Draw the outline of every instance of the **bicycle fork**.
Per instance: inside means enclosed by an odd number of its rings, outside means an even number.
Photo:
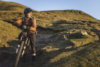
[[[26,50],[27,52],[27,48],[26,47],[30,48],[29,47],[29,43],[31,42],[28,42],[29,38],[25,38],[24,40],[25,40],[24,44],[25,44],[23,47],[23,49],[21,53],[22,57],[24,54]],[[17,46],[15,54],[16,53],[17,55],[20,47],[20,46],[22,39],[22,37],[21,37]],[[27,46],[27,44],[28,44],[28,45]]]

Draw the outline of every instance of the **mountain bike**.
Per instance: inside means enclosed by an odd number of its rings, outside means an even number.
[[[30,39],[27,35],[27,28],[29,27],[23,26],[24,28],[22,32],[22,34],[19,40],[19,41],[16,51],[16,56],[17,54],[14,67],[17,67],[18,62],[21,56],[22,57],[23,57],[24,62],[26,62],[28,58],[28,54],[31,53]]]

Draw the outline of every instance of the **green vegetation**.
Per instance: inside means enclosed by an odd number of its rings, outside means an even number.
[[[0,21],[0,41],[1,39],[0,47],[7,46],[9,46],[9,42],[13,40],[13,41],[16,40],[16,39],[21,31],[21,30],[17,28],[11,24],[7,22],[5,22],[1,20]],[[13,46],[13,44],[11,45],[10,43],[10,46]]]
[[[18,11],[16,12],[21,11],[22,12],[26,7],[26,6],[16,3],[12,2],[0,1],[0,11]],[[34,9],[34,11],[35,11],[35,10]]]
[[[69,49],[71,50],[67,49],[62,51],[59,51],[59,53],[56,53],[56,56],[48,61],[45,65],[42,66],[44,67],[52,67],[50,66],[55,67],[94,67],[98,66],[99,67],[100,65],[99,66],[100,58],[100,52],[99,54],[100,48],[99,44],[100,42],[99,41],[95,41],[97,42],[87,44],[81,47],[74,49]]]
[[[44,29],[51,29],[55,31],[58,31],[67,29],[66,26],[69,26],[74,24],[79,25],[83,25],[87,26],[87,24],[92,23],[100,22],[98,20],[87,14],[81,11],[77,10],[66,10],[58,11],[60,10],[56,11],[45,11],[39,12],[34,10],[33,17],[36,17],[37,21],[38,28],[39,27],[40,27]],[[1,7],[0,12],[0,19],[13,23],[17,20],[22,17],[24,17],[23,10],[27,7],[20,4],[11,2],[9,2],[1,1],[0,4]],[[2,8],[2,4],[6,4],[3,6]],[[76,26],[75,26],[75,28],[80,28]]]
[[[37,63],[39,64],[33,65],[36,67],[73,67],[100,67],[100,63],[99,65],[100,59],[100,39],[99,41],[100,35],[100,21],[99,21],[91,16],[81,11],[77,10],[67,10],[45,11],[39,12],[34,10],[34,13],[31,15],[37,19],[37,23],[38,27],[37,26],[38,32],[38,34],[52,34],[57,34],[57,35],[46,40],[54,41],[55,42],[51,42],[45,43],[47,44],[38,48],[37,47],[37,51],[39,49],[47,50],[45,51],[39,55],[37,55]],[[17,43],[17,39],[18,35],[21,31],[21,30],[17,28],[13,25],[15,21],[19,19],[20,18],[24,17],[23,10],[27,7],[20,4],[11,2],[0,1],[0,42],[0,47],[7,46],[5,47],[9,48],[9,46],[15,46]],[[68,36],[68,34],[71,34],[80,32],[81,31],[85,31],[89,34],[87,36],[83,36],[80,38],[73,36]],[[30,61],[25,64],[24,64],[19,67],[32,67],[34,66],[29,64],[32,62],[29,60]],[[5,55],[3,54],[2,53],[0,60],[2,60],[1,63],[3,60]],[[9,56],[7,59],[12,58],[10,59],[14,59]],[[41,36],[37,36],[37,39],[41,38],[39,37]],[[3,7],[1,6],[4,5]]]

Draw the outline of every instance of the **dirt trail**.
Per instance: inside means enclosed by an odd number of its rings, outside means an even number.
[[[37,34],[36,37],[37,35],[36,43],[36,47],[43,46],[43,43],[41,44],[37,42],[48,40],[48,38],[49,38],[55,34]],[[5,59],[7,60],[2,60],[4,61],[0,63],[0,67],[13,67],[13,66],[15,62],[16,61]],[[15,46],[11,46],[13,47],[5,48],[5,49],[0,51],[0,54],[5,53],[14,54],[15,52],[16,47]],[[18,66],[22,65],[24,63],[20,61],[19,62]],[[44,45],[46,45],[45,43]],[[17,44],[16,45],[17,47]]]
[[[0,67],[14,67],[14,65],[15,61],[9,60],[5,60],[4,62],[0,63]],[[18,66],[22,65],[23,63],[24,62],[20,62],[19,60]]]
[[[37,34],[36,43],[36,47],[37,47],[41,46],[46,45],[47,40],[54,35],[56,34]]]
[[[37,35],[36,42],[36,47],[42,46],[47,44],[44,43],[44,42],[48,40],[48,38],[52,37],[54,34],[37,34],[36,37]],[[16,46],[6,47],[5,46],[4,50],[0,50],[0,55],[1,53],[1,52],[5,52],[10,54],[14,54],[15,52],[15,50],[17,46],[17,43]],[[41,42],[42,42],[42,43],[38,43]]]
[[[46,41],[51,37],[52,37],[56,34],[37,34],[36,37],[37,35],[36,43],[36,47],[38,47],[43,46],[48,44],[44,43]],[[0,63],[0,67],[13,67],[13,66],[15,62],[14,60],[10,60],[6,59],[7,60],[2,60],[4,61]],[[16,47],[14,46],[8,48],[5,50],[0,51],[3,53],[7,53],[12,54],[14,55]],[[18,67],[24,64],[23,62],[19,61]],[[61,50],[57,48],[58,49],[52,49],[49,51],[52,51]],[[66,48],[71,48],[73,46],[70,46]],[[38,42],[44,42],[42,44]],[[39,50],[38,52],[40,52]],[[17,47],[17,44],[16,45]],[[14,57],[14,59],[15,59],[15,58]]]

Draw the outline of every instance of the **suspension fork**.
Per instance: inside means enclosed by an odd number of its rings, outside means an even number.
[[[29,41],[28,37],[25,37],[24,41],[25,41],[24,45],[25,44],[23,47],[22,56],[26,53],[27,49],[28,44],[27,46],[28,42],[28,39]]]
[[[22,35],[17,46],[15,53],[17,54],[19,51],[20,46],[23,36],[24,35]]]

